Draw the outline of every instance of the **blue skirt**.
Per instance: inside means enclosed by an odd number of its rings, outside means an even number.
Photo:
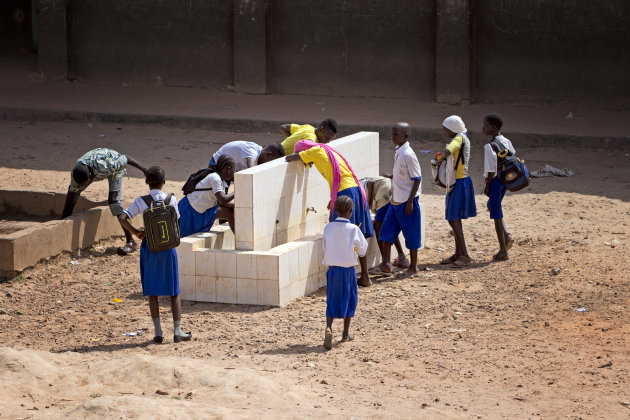
[[[351,198],[353,202],[353,211],[350,222],[358,226],[366,239],[374,236],[374,232],[371,215],[366,203],[365,204],[359,187],[351,187],[338,192],[337,196],[347,196]],[[331,221],[340,216],[334,211],[330,219]]]
[[[177,254],[175,248],[168,250],[155,253],[149,250],[145,240],[143,240],[140,251],[140,272],[143,295],[148,296],[178,296],[180,293],[179,284]]]
[[[206,232],[210,230],[215,221],[218,209],[218,205],[207,210],[203,213],[199,213],[191,206],[187,197],[185,197],[178,202],[178,208],[180,215],[179,223],[180,237],[185,237],[200,232]]]
[[[327,305],[326,312],[326,317],[339,318],[353,317],[356,309],[358,300],[357,281],[356,273],[354,267],[348,267],[330,266],[327,272],[327,297],[326,301]]]
[[[457,179],[454,188],[446,195],[445,216],[446,220],[453,221],[474,217],[477,215],[474,191],[472,181],[469,176],[465,178]]]

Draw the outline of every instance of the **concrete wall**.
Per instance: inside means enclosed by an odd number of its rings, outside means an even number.
[[[46,75],[149,84],[204,86],[223,89],[230,85],[240,92],[380,97],[405,97],[449,103],[486,102],[586,101],[627,108],[626,98],[630,92],[630,30],[630,2],[623,0],[564,1],[542,0],[521,1],[511,0],[372,0],[368,1],[318,0],[303,2],[284,0],[108,0],[39,0],[40,68]]]
[[[184,86],[203,86],[222,88],[233,84],[233,6],[231,1],[217,0],[189,0],[183,1],[163,0],[139,1],[117,0],[82,0],[70,2],[68,13],[69,30],[69,76],[93,80],[114,80],[124,82],[137,82]]]
[[[316,0],[305,2],[279,0],[272,2],[270,48],[272,63],[271,85],[273,91],[279,93],[341,96],[410,97],[434,99],[435,6],[433,1],[389,0],[356,1],[336,0]]]
[[[562,1],[542,0],[523,1],[487,0],[476,0],[473,5],[474,29],[475,92],[474,99],[480,102],[515,101],[575,100],[598,101],[604,100],[627,104],[630,86],[630,2],[623,0],[566,0]]]

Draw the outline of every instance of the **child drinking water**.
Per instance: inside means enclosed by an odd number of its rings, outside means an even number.
[[[354,266],[358,264],[356,253],[361,257],[365,256],[368,248],[368,243],[358,227],[351,223],[349,219],[353,212],[353,200],[347,196],[338,196],[335,202],[335,211],[339,215],[324,228],[323,241],[324,258],[322,263],[329,266],[327,273],[326,325],[324,347],[330,351],[333,339],[332,326],[334,318],[344,318],[344,328],[341,342],[353,340],[353,336],[349,332],[350,322],[355,313],[358,300],[357,278]]]
[[[158,296],[170,296],[174,327],[174,342],[189,341],[193,334],[181,332],[181,304],[179,284],[177,256],[175,248],[159,252],[151,252],[148,248],[145,236],[144,228],[136,229],[129,220],[144,212],[148,207],[143,197],[138,197],[118,218],[123,227],[131,232],[142,241],[140,253],[140,270],[141,282],[144,296],[149,296],[149,307],[155,330],[154,343],[162,343],[164,338],[160,322]],[[169,196],[161,190],[165,182],[165,174],[163,169],[158,166],[154,166],[145,171],[146,182],[150,187],[149,195],[152,201],[164,201]],[[171,196],[170,202],[165,204],[170,205],[177,209],[177,201],[175,197]]]

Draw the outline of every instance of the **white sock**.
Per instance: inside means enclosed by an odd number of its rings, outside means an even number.
[[[161,328],[160,319],[159,317],[155,318],[152,318],[155,330],[155,336],[159,336],[161,337],[163,336],[163,332]]]
[[[174,321],[174,335],[176,335],[180,336],[184,335],[181,330],[181,321]]]

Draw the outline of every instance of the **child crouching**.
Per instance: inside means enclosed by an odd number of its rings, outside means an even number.
[[[323,239],[324,258],[322,263],[329,266],[327,273],[326,325],[325,338],[323,346],[330,351],[332,347],[332,326],[334,318],[344,318],[344,328],[341,342],[353,340],[353,336],[349,332],[350,322],[355,313],[358,300],[357,278],[354,266],[358,264],[356,253],[360,257],[365,256],[368,248],[368,243],[358,227],[350,222],[353,210],[353,200],[347,196],[338,196],[335,202],[335,207],[338,217],[329,223],[324,230]]]
[[[140,268],[141,282],[144,296],[149,296],[149,307],[155,329],[154,342],[162,343],[164,338],[160,323],[158,296],[170,296],[174,325],[174,342],[187,341],[192,337],[192,333],[181,333],[181,304],[179,284],[177,256],[175,248],[159,252],[151,252],[148,248],[144,228],[137,229],[128,221],[149,208],[143,197],[139,197],[118,217],[121,225],[143,241],[140,252]],[[163,169],[154,165],[145,172],[146,181],[150,189],[149,194],[151,201],[165,201],[169,196],[161,190],[165,183],[165,174]],[[175,197],[171,196],[170,202],[164,204],[172,206],[177,210],[177,201]]]

